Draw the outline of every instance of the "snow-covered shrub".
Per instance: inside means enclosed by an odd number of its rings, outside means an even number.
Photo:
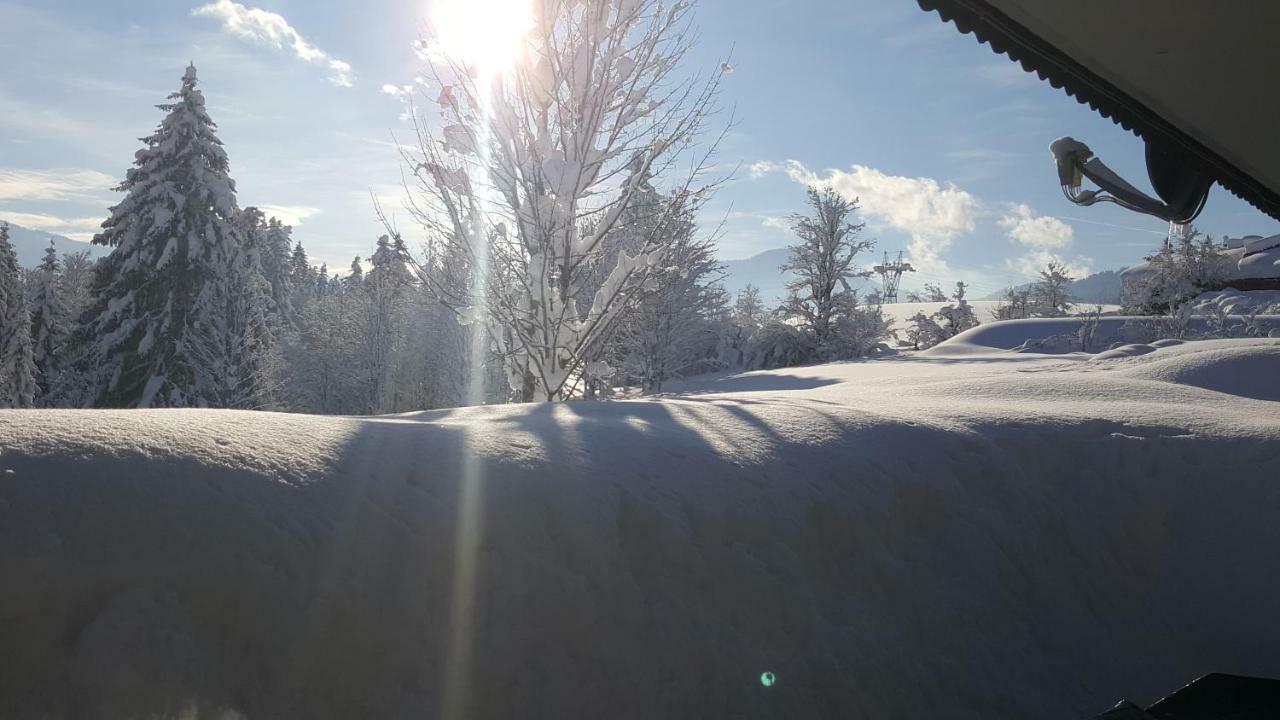
[[[941,307],[930,316],[918,313],[909,320],[910,324],[906,330],[907,339],[917,349],[926,349],[980,324],[972,307],[965,298],[966,284],[962,282],[957,282],[951,304]]]
[[[1192,227],[1174,242],[1167,237],[1158,252],[1146,258],[1147,269],[1126,283],[1122,300],[1127,312],[1142,314],[1164,314],[1194,298],[1204,291],[1220,288],[1229,270],[1229,261],[1223,252],[1223,247],[1215,243],[1211,236],[1203,236]]]
[[[803,329],[775,318],[767,321],[762,327],[750,345],[746,354],[745,367],[752,369],[772,369],[800,365],[817,361],[817,347],[814,337]]]

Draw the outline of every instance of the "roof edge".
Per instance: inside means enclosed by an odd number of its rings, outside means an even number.
[[[1194,160],[1202,171],[1233,194],[1274,219],[1280,220],[1280,194],[1200,142],[1107,80],[1098,75],[984,0],[916,0],[923,10],[937,12],[944,22],[950,22],[963,34],[972,33],[981,44],[989,44],[994,52],[1005,55],[1052,86],[1063,90],[1071,97],[1147,141],[1166,144],[1181,149]]]

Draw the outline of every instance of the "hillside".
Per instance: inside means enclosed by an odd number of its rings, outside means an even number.
[[[785,247],[768,250],[748,258],[722,261],[725,275],[723,285],[733,298],[750,283],[760,289],[761,298],[766,306],[773,307],[786,297],[786,285],[792,274],[788,272],[784,273],[778,268],[788,260],[789,252]]]
[[[51,240],[60,253],[73,253],[87,250],[93,258],[105,256],[110,249],[103,246],[74,240],[54,233],[26,228],[10,223],[10,242],[14,246],[19,264],[24,267],[35,267],[41,260]],[[0,216],[0,222],[5,221],[3,216]]]
[[[1125,268],[1118,270],[1109,270],[1092,274],[1069,283],[1069,291],[1078,303],[1089,304],[1116,305],[1120,303],[1121,287],[1121,274]],[[1004,290],[987,296],[983,300],[1001,300],[1004,295]],[[1015,289],[1024,290],[1032,285],[1031,283],[1015,286]]]
[[[824,365],[719,378],[666,399],[491,406],[365,418],[226,411],[0,411],[0,639],[1,717],[155,717],[197,707],[201,717],[440,717],[451,707],[458,717],[778,718],[887,717],[1091,717],[1122,697],[1148,701],[1206,672],[1280,676],[1280,575],[1265,571],[1279,542],[1280,425],[1275,378],[1280,340],[1254,339],[1153,346],[1140,356],[1049,356],[993,350]]]
[[[748,284],[754,285],[760,289],[761,299],[767,307],[774,307],[787,297],[786,283],[794,277],[793,273],[781,271],[780,267],[788,260],[789,251],[786,247],[768,250],[748,258],[721,261],[725,275],[722,286],[734,297]],[[849,284],[861,294],[879,286],[878,282],[858,278]]]

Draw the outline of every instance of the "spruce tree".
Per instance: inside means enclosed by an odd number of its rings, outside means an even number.
[[[63,378],[63,365],[66,358],[67,342],[69,335],[68,312],[61,281],[61,263],[56,249],[51,242],[40,265],[32,275],[30,291],[31,319],[31,336],[33,344],[33,359],[36,367],[37,401],[41,406],[52,406],[54,392]]]
[[[206,109],[194,66],[187,67],[179,91],[168,96],[171,102],[157,106],[167,114],[136,156],[135,165],[117,189],[126,193],[92,241],[114,248],[95,271],[94,304],[86,315],[86,331],[93,347],[88,359],[96,370],[96,405],[115,407],[207,406],[219,404],[220,393],[214,381],[222,368],[208,366],[208,345],[258,347],[229,337],[211,337],[211,333],[235,332],[246,323],[225,316],[235,304],[226,299],[238,291],[259,292],[252,276],[256,271],[242,253],[244,241],[237,219],[239,212],[227,157]],[[241,300],[254,304],[256,296]]]
[[[31,326],[15,252],[9,240],[9,225],[3,222],[0,226],[0,408],[20,408],[32,406],[37,390],[35,375],[36,371],[30,334]]]

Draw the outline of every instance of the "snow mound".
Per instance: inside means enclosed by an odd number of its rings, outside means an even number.
[[[1089,717],[1123,696],[1150,700],[1208,671],[1280,676],[1280,575],[1270,571],[1280,538],[1280,412],[1255,398],[1273,395],[1277,342],[1233,340],[1158,347],[1144,355],[1096,362],[1012,353],[984,358],[919,355],[875,362],[839,363],[686,384],[690,394],[655,400],[482,407],[369,418],[337,418],[226,411],[2,411],[0,419],[0,717],[416,718],[421,717],[933,717]]]
[[[1167,351],[1159,354],[1154,362],[1146,363],[1125,372],[1132,377],[1175,383],[1257,400],[1280,401],[1280,341],[1259,339],[1255,341],[1202,341],[1185,345],[1176,352]]]
[[[1194,313],[1201,314],[1219,311],[1232,315],[1247,315],[1253,313],[1265,315],[1280,314],[1280,291],[1269,290],[1251,291],[1227,290],[1203,293],[1190,301]]]

